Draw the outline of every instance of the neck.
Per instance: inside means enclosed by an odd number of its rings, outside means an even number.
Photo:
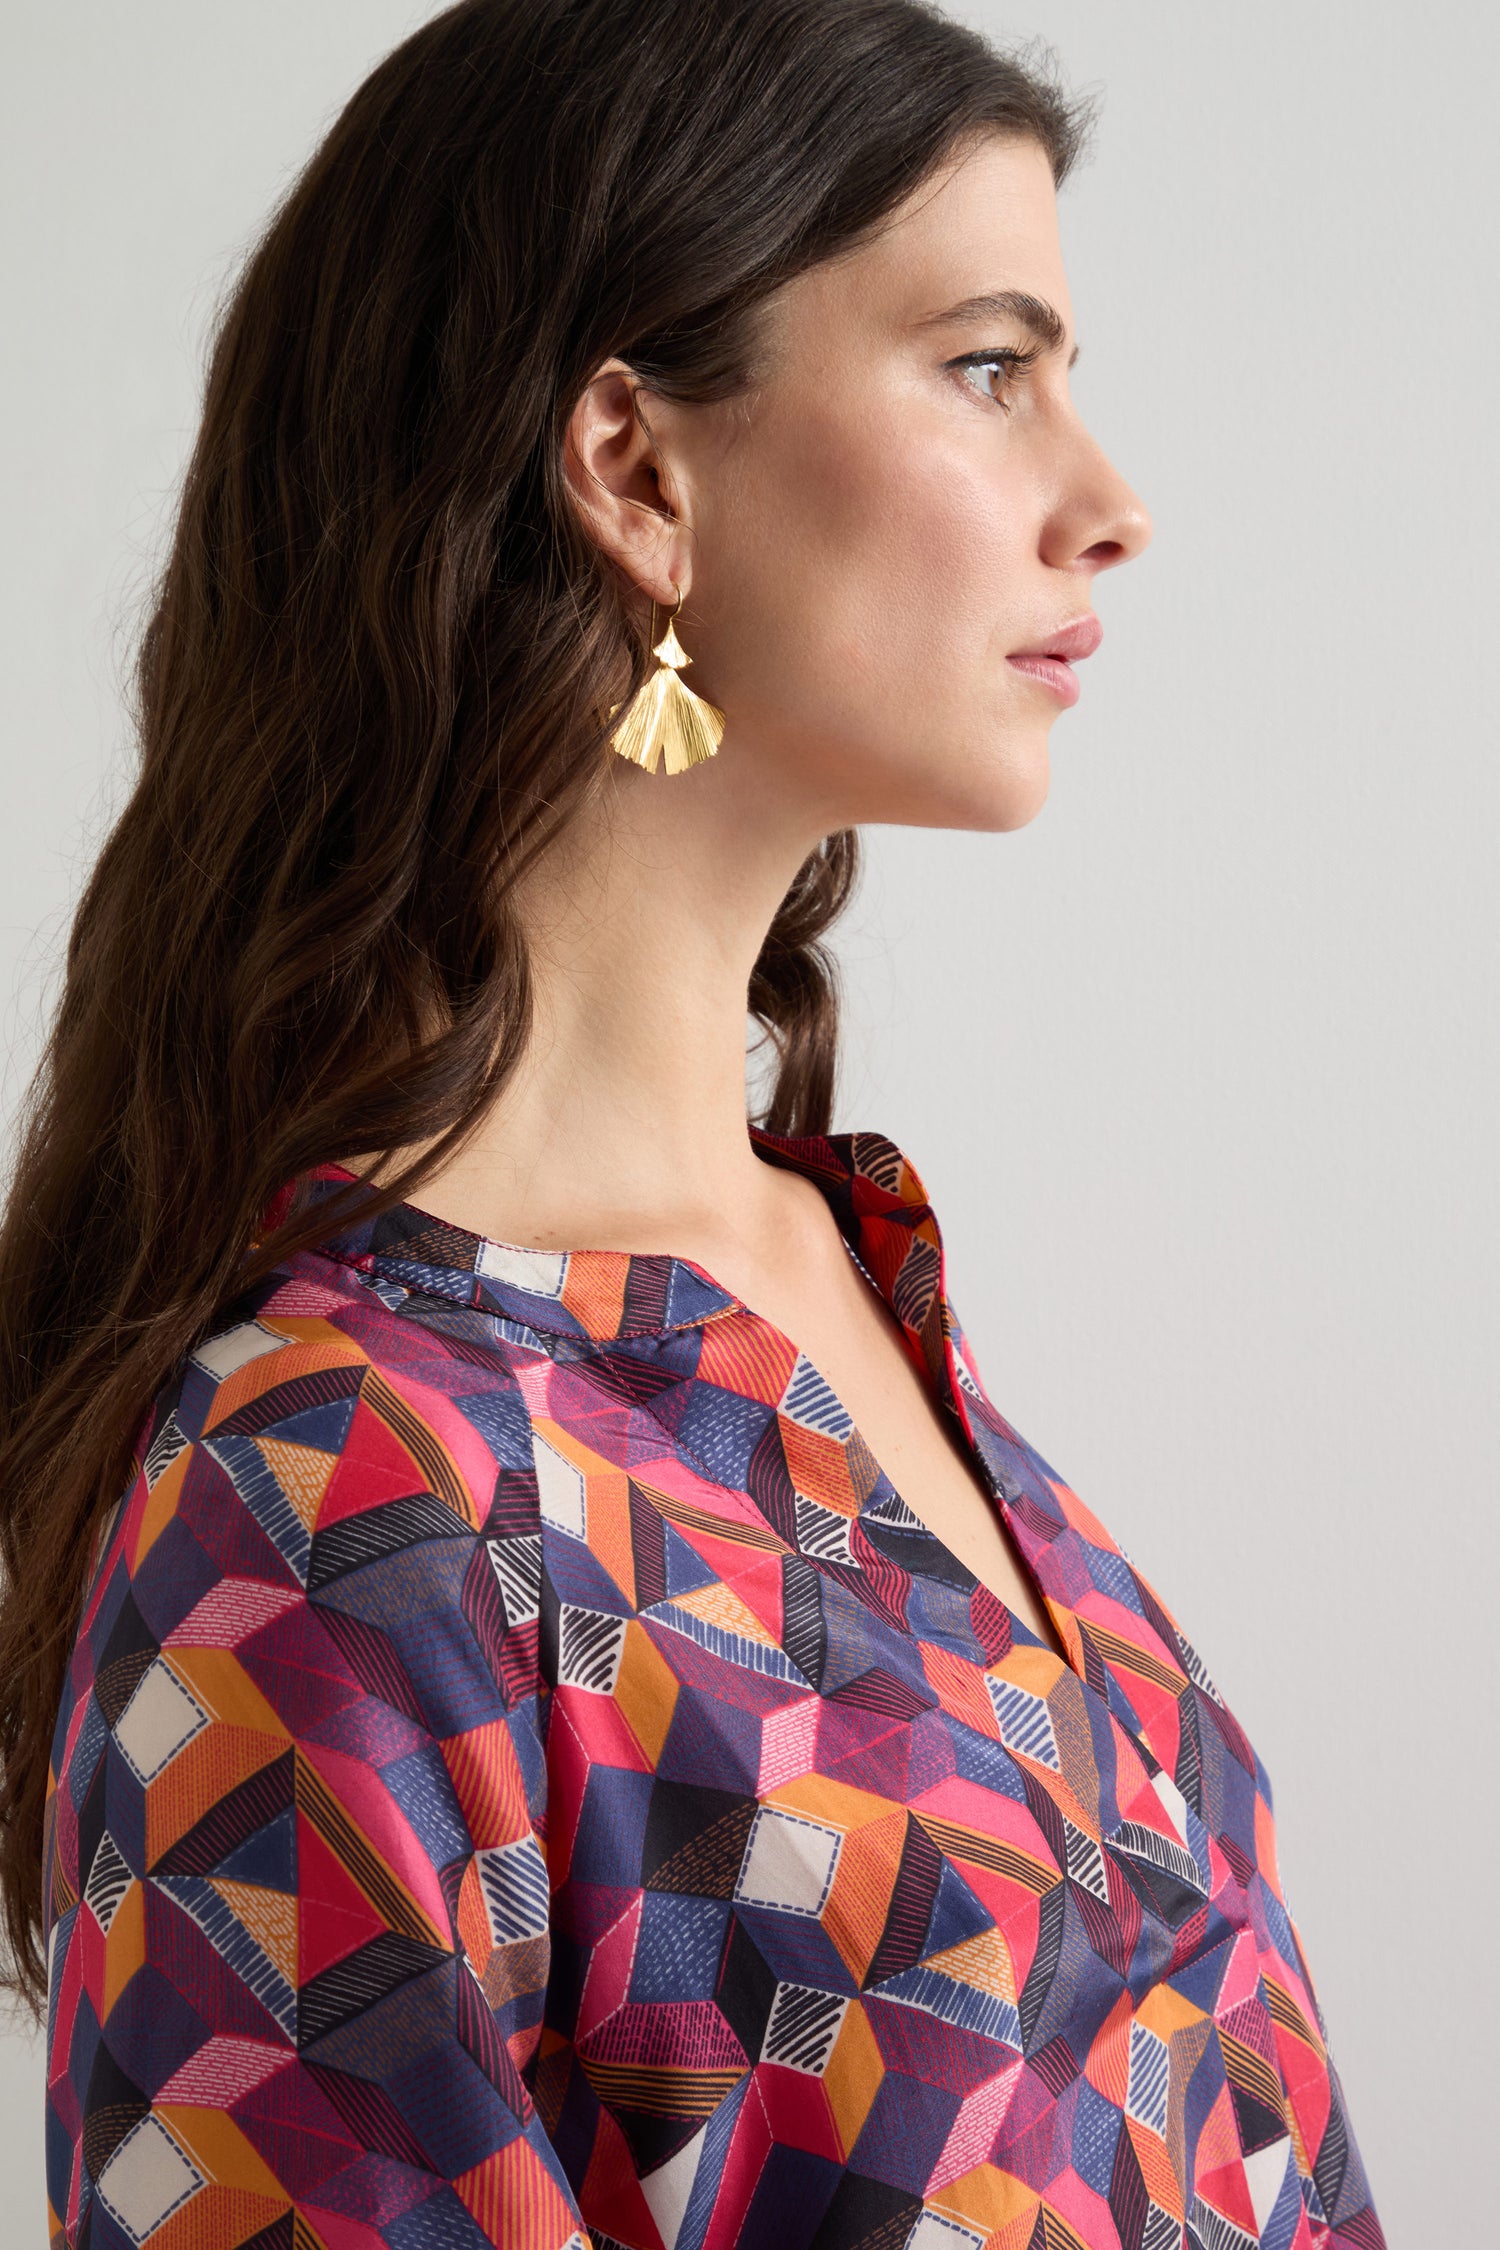
[[[747,987],[769,923],[820,831],[755,800],[746,760],[716,761],[666,779],[613,760],[600,795],[529,874],[517,901],[533,963],[534,1027],[520,1064],[464,1154],[431,1181],[445,1211],[500,1239],[543,1247],[663,1249],[712,1260],[731,1242],[741,1245],[772,1234],[787,1201],[786,1179],[756,1155],[746,1129]]]

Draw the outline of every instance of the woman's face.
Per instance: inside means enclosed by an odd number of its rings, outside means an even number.
[[[753,759],[756,794],[775,788],[803,802],[810,835],[866,821],[1006,831],[1032,819],[1047,796],[1049,732],[1067,697],[1011,660],[1091,615],[1095,574],[1140,552],[1151,535],[1148,514],[1084,426],[1068,395],[1073,332],[1049,160],[1034,141],[989,136],[919,190],[872,243],[794,278],[766,307],[767,371],[751,394],[712,406],[677,406],[646,391],[640,403],[667,468],[660,489],[685,524],[663,550],[664,584],[689,582],[677,628],[693,664],[687,683],[726,712],[719,766]],[[1009,294],[1022,296],[1051,337],[1036,333]]]

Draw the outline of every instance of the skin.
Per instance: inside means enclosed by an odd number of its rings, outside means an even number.
[[[816,1186],[757,1157],[745,1131],[746,987],[766,930],[799,865],[826,833],[863,822],[1007,831],[1033,820],[1046,798],[1055,696],[1005,660],[1091,608],[1093,577],[1145,548],[1150,519],[1080,420],[1067,391],[1073,327],[1049,161],[1033,141],[985,135],[924,184],[870,243],[795,278],[765,308],[765,360],[748,397],[687,407],[649,393],[622,359],[603,363],[570,418],[564,457],[572,497],[600,550],[661,624],[682,591],[677,632],[692,661],[686,682],[727,714],[719,755],[671,778],[612,757],[599,803],[550,853],[519,899],[536,969],[536,1027],[519,1069],[463,1153],[421,1186],[421,1207],[496,1240],[539,1247],[664,1251],[692,1260],[798,1344],[825,1376],[905,1500],[977,1575],[1054,1647],[1057,1636],[976,1472],[900,1342],[893,1317],[857,1271]],[[959,355],[1033,342],[1014,317],[931,325],[929,318],[979,291],[1027,290],[1062,316],[1064,339],[1008,385],[1002,367],[955,367]]]

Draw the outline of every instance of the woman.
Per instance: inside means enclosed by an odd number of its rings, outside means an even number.
[[[143,772],[79,908],[65,990],[0,1237],[4,1409],[6,1890],[19,1971],[48,1992],[48,2164],[54,2240],[84,2246],[632,2245],[632,2250],[1381,2243],[1277,1869],[1266,1775],[1188,1640],[1086,1507],[987,1397],[946,1292],[941,1234],[912,1163],[878,1132],[831,1132],[836,995],[822,939],[851,890],[862,822],[1010,830],[1044,801],[1048,732],[1097,638],[1092,579],[1145,546],[1147,517],[1069,404],[1073,327],[1055,207],[1088,119],[1043,73],[908,0],[468,0],[420,30],[361,87],[277,215],[229,306],[140,678]],[[746,1131],[746,998],[775,1058],[767,1104]]]

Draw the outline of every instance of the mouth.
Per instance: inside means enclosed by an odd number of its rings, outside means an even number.
[[[1075,704],[1082,689],[1072,665],[1095,652],[1102,638],[1103,626],[1097,616],[1090,612],[1079,617],[1032,647],[1010,653],[1006,661],[1015,669],[1043,685],[1065,705]]]

